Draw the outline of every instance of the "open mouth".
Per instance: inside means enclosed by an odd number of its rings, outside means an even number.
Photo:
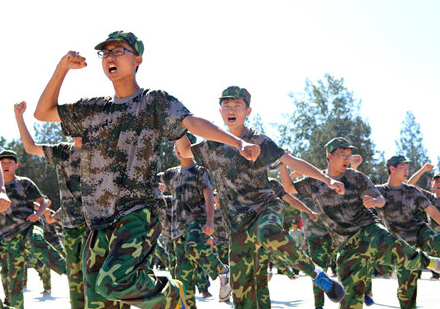
[[[113,73],[117,71],[117,69],[115,65],[110,65],[109,68],[109,72],[112,73]]]
[[[232,122],[236,120],[236,117],[228,117],[228,121],[231,121]]]

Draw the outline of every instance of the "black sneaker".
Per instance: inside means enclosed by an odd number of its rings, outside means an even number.
[[[370,306],[374,304],[374,299],[373,301],[372,297],[367,294],[365,294],[364,298],[364,302],[366,306]]]
[[[334,279],[330,279],[323,271],[320,271],[315,279],[312,280],[317,286],[323,290],[331,301],[336,302],[340,302],[343,298],[345,295],[345,290],[342,284]]]

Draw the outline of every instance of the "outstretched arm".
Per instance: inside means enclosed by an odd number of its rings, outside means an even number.
[[[415,186],[418,187],[417,184],[418,181],[425,172],[430,171],[434,169],[434,164],[433,166],[430,162],[426,163],[417,171],[410,177],[407,183]]]
[[[292,156],[287,153],[285,153],[280,159],[281,162],[289,166],[293,170],[299,172],[299,173],[309,177],[314,178],[323,182],[327,184],[329,188],[334,189],[339,194],[344,194],[345,192],[344,184],[340,182],[335,180],[327,175],[323,173],[314,166],[306,161]]]
[[[23,116],[27,106],[25,101],[15,104],[14,107],[15,116],[20,134],[23,145],[27,153],[42,156],[44,156],[44,153],[42,145],[35,144],[34,140],[30,134],[24,121],[24,117]]]
[[[182,122],[182,125],[187,128],[190,132],[194,134],[202,137],[206,139],[223,143],[231,146],[237,148],[242,156],[249,160],[255,161],[260,153],[260,147],[257,145],[248,143],[237,137],[221,129],[212,123],[202,118],[197,117],[192,115],[188,115]],[[188,153],[187,149],[183,149],[184,153],[179,147],[180,152],[183,157]],[[192,157],[192,153],[187,157]],[[177,144],[178,148],[181,144]]]
[[[318,220],[318,214],[310,209],[310,208],[301,201],[295,197],[289,194],[286,194],[282,196],[282,199],[288,203],[295,208],[299,210],[307,213],[311,219],[315,222]]]
[[[286,165],[284,164],[280,164],[279,166],[280,176],[281,182],[285,191],[290,194],[297,194],[297,192],[293,184],[293,182],[289,174],[289,172]]]
[[[59,93],[65,77],[70,69],[79,69],[86,66],[85,58],[79,55],[79,53],[74,51],[70,51],[59,62],[53,75],[42,94],[37,105],[34,115],[35,118],[41,121],[52,122],[61,122],[57,108]]]

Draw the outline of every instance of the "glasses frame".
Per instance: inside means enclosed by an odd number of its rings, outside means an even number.
[[[138,54],[137,52],[133,51],[122,46],[118,46],[110,50],[108,49],[98,51],[97,54],[100,59],[105,59],[109,57],[110,55],[110,54],[114,56],[115,57],[123,56],[125,53],[127,51],[137,56]],[[115,54],[114,50],[122,50],[122,53],[118,55]],[[104,52],[107,52],[107,55],[105,56]]]

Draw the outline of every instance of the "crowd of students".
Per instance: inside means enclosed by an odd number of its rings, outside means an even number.
[[[4,305],[23,309],[24,256],[31,255],[60,274],[67,273],[72,308],[196,308],[196,285],[205,298],[212,296],[207,289],[209,279],[220,278],[219,301],[227,301],[232,297],[234,308],[270,308],[268,265],[270,260],[281,269],[293,270],[292,280],[299,269],[314,282],[315,308],[324,308],[324,292],[330,300],[340,303],[340,308],[359,308],[372,302],[368,284],[373,263],[396,266],[399,284],[398,297],[402,308],[415,308],[417,272],[425,267],[440,273],[439,248],[440,234],[420,219],[419,212],[423,210],[440,225],[437,198],[406,183],[409,162],[404,156],[394,156],[387,161],[390,178],[386,184],[375,186],[366,175],[356,169],[363,159],[351,152],[357,147],[342,137],[335,137],[325,145],[328,168],[322,171],[305,161],[291,155],[264,134],[246,126],[245,121],[251,112],[251,95],[245,88],[231,86],[223,90],[219,97],[220,113],[228,132],[193,114],[177,99],[164,91],[140,88],[136,80],[136,72],[143,59],[144,44],[131,32],[115,31],[96,47],[105,75],[113,83],[114,96],[82,99],[72,104],[59,104],[58,97],[68,71],[87,67],[86,59],[75,51],[70,51],[61,59],[40,98],[33,116],[40,121],[61,122],[64,134],[73,138],[74,143],[35,144],[22,118],[27,106],[24,101],[14,106],[18,127],[26,152],[46,158],[48,164],[56,168],[61,196],[59,217],[47,210],[49,201],[30,179],[14,174],[19,162],[17,156],[11,149],[0,152],[2,172],[0,195],[1,241],[3,286],[7,297]],[[299,243],[294,233],[283,228],[284,202],[302,211],[305,228],[307,246]],[[58,219],[63,225],[65,257],[45,240],[40,218],[44,215],[49,225]],[[163,137],[175,142],[174,152],[181,165],[160,172],[156,169]],[[170,270],[170,276],[157,276],[151,266],[153,256],[158,256]],[[325,274],[330,256],[335,256],[339,281]],[[269,168],[279,168],[281,183],[268,177]],[[192,134],[205,139],[198,143]]]

